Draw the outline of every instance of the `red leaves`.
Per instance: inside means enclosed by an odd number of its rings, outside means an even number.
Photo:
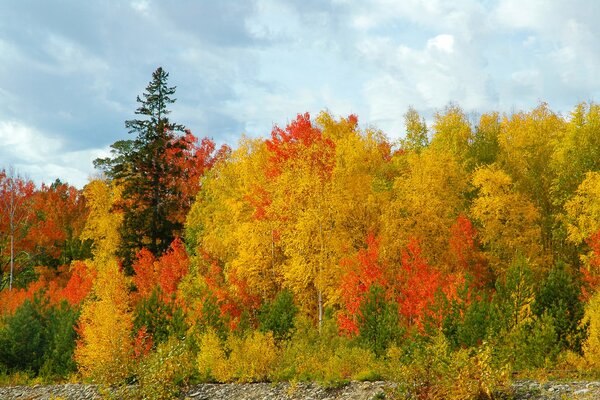
[[[360,308],[366,297],[372,285],[377,284],[387,288],[387,282],[383,274],[384,269],[378,260],[379,256],[379,242],[371,232],[367,238],[367,248],[359,250],[356,256],[347,258],[341,260],[340,264],[346,272],[343,276],[340,285],[341,296],[344,309],[338,316],[338,326],[341,332],[344,332],[350,335],[358,334],[357,317],[360,313]]]
[[[93,270],[88,267],[84,262],[80,261],[73,262],[71,276],[65,287],[60,293],[60,297],[65,299],[71,305],[77,305],[81,303],[89,293],[91,291],[96,274]]]
[[[176,292],[178,284],[189,271],[189,260],[183,243],[178,237],[171,245],[168,251],[160,257],[157,261],[150,251],[143,249],[138,253],[138,257],[133,266],[135,273],[133,279],[137,290],[138,298],[148,298],[157,286],[160,288],[162,296],[167,300],[171,299]]]
[[[286,165],[293,164],[303,164],[308,166],[312,170],[314,174],[322,178],[329,177],[335,164],[335,144],[331,139],[323,137],[321,130],[314,126],[311,121],[309,112],[304,114],[298,114],[297,118],[288,125],[285,130],[275,126],[272,131],[271,139],[266,141],[267,148],[271,154],[267,176],[274,177],[282,173]]]
[[[485,258],[478,248],[478,244],[476,240],[477,232],[468,218],[461,214],[451,228],[451,235],[449,242],[453,265],[453,272],[471,276],[473,285],[480,288],[486,285],[492,278],[489,271],[488,271]]]
[[[404,316],[410,325],[416,325],[419,329],[423,329],[426,317],[432,315],[430,308],[433,304],[435,300],[435,295],[442,285],[443,281],[441,273],[435,270],[430,266],[422,255],[420,246],[417,240],[413,239],[409,243],[407,247],[402,253],[402,272],[398,278],[400,285],[400,292],[398,297],[399,311],[402,316]]]
[[[597,290],[600,285],[600,231],[599,231],[589,237],[586,241],[592,252],[591,256],[589,259],[589,268],[581,267],[580,271],[581,271],[583,278],[582,297],[587,301],[596,290]]]

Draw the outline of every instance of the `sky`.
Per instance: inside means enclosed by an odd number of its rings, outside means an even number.
[[[286,1],[264,0],[119,0],[1,0],[0,5],[0,168],[10,167],[39,184],[59,179],[81,188],[95,173],[92,160],[109,155],[109,146],[117,140],[130,138],[123,121],[135,118],[136,97],[142,94],[157,67],[162,66],[169,74],[169,84],[177,87],[170,120],[187,126],[197,137],[209,137],[234,147],[242,134],[253,137],[269,136],[274,124],[283,126],[299,113],[327,110],[336,116],[358,115],[361,126],[381,129],[393,140],[403,137],[403,115],[411,105],[428,120],[452,101],[473,115],[494,110],[508,113],[533,108],[543,101],[566,117],[579,101],[598,101],[600,93],[600,2],[587,0],[310,0]]]

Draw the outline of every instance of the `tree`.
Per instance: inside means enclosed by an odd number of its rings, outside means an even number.
[[[473,175],[472,183],[479,191],[471,206],[471,214],[481,227],[480,232],[481,241],[487,248],[492,267],[497,275],[502,275],[510,264],[517,253],[521,253],[538,267],[542,253],[539,221],[540,217],[538,210],[526,196],[516,191],[511,177],[494,164],[478,168]]]
[[[9,239],[9,275],[8,284],[9,290],[12,289],[15,272],[15,262],[17,257],[16,248],[16,243],[25,237],[26,233],[26,225],[31,215],[31,200],[34,190],[34,186],[33,182],[16,175],[14,169],[10,168],[7,174],[6,170],[0,170],[0,205],[2,212],[2,216],[0,220],[0,228]],[[5,285],[4,270],[4,265],[0,271],[0,289]]]
[[[403,150],[409,150],[418,152],[429,145],[428,136],[428,130],[424,118],[423,119],[413,107],[409,107],[409,110],[404,115],[406,130],[405,138],[400,141]]]
[[[122,244],[118,254],[123,257],[126,266],[130,266],[136,253],[143,247],[147,247],[154,255],[158,255],[168,248],[175,235],[181,231],[183,221],[178,221],[171,218],[171,213],[176,211],[182,189],[176,183],[183,172],[180,163],[167,159],[170,157],[176,160],[184,156],[184,144],[175,133],[184,131],[184,127],[169,120],[168,116],[170,112],[167,107],[175,102],[174,95],[176,87],[167,85],[168,73],[160,67],[152,74],[152,79],[141,99],[138,95],[137,100],[140,105],[135,113],[142,118],[125,121],[125,125],[130,134],[137,134],[135,139],[117,141],[111,146],[112,157],[94,160],[95,167],[105,171],[108,177],[123,187],[123,198],[116,206],[124,211],[124,218],[121,230]]]

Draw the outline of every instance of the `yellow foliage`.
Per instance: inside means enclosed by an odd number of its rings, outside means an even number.
[[[202,378],[207,381],[214,380],[221,382],[235,381],[240,382],[256,382],[265,381],[270,378],[278,357],[278,351],[271,333],[264,333],[256,331],[244,338],[232,335],[227,339],[225,346],[229,354],[228,358],[225,353],[225,349],[219,338],[213,330],[209,330],[200,337],[200,349],[197,360],[198,369]]]
[[[218,336],[214,330],[209,329],[199,338],[199,351],[197,361],[198,370],[202,380],[209,381],[215,380],[219,382],[227,382],[231,380],[232,375],[228,369],[227,360],[223,346]]]
[[[567,222],[568,240],[575,244],[580,244],[592,235],[600,230],[600,172],[588,172],[585,177],[584,181],[578,187],[576,193],[565,205],[565,210],[567,214]]]
[[[259,382],[268,380],[274,368],[278,355],[277,348],[271,332],[265,333],[259,331],[255,331],[245,338],[241,338],[234,335],[230,336],[227,341],[227,346],[230,351],[228,362],[228,368],[235,380],[239,382]]]
[[[110,259],[114,254],[120,243],[120,238],[119,229],[123,218],[122,213],[118,213],[112,212],[112,206],[121,197],[121,190],[117,185],[110,186],[107,182],[100,180],[93,180],[84,187],[84,194],[88,207],[90,211],[83,231],[81,236],[81,240],[92,239],[94,244],[93,250],[94,260],[94,264],[102,264]]]
[[[130,372],[132,349],[131,335],[132,325],[132,316],[129,308],[128,287],[127,279],[120,270],[117,261],[113,259],[107,262],[99,268],[98,276],[94,284],[93,293],[83,304],[79,323],[80,337],[77,344],[74,356],[81,374],[86,378],[105,383],[115,383],[127,377]]]
[[[422,247],[427,249],[428,259],[436,265],[442,265],[447,260],[448,242],[450,230],[456,219],[465,206],[464,193],[467,186],[467,176],[455,157],[451,153],[430,147],[419,153],[407,155],[409,170],[394,181],[394,197],[386,213],[382,215],[382,253],[387,259],[398,262],[402,250],[412,238],[418,238]]]
[[[436,113],[434,117],[435,119],[433,129],[435,133],[431,142],[431,146],[443,151],[449,152],[462,162],[465,161],[471,139],[473,135],[470,124],[461,108],[455,105],[450,105],[444,111],[444,113]]]
[[[480,234],[481,242],[489,247],[491,260],[498,273],[502,273],[517,253],[523,254],[534,265],[540,265],[541,244],[540,215],[538,210],[529,199],[522,194],[515,191],[512,178],[505,172],[496,166],[492,165],[479,168],[473,173],[472,184],[480,190],[478,196],[471,205],[471,214],[481,225]]]
[[[586,307],[583,323],[589,323],[588,337],[583,346],[584,359],[591,368],[595,370],[600,370],[600,291],[597,291],[592,297]]]

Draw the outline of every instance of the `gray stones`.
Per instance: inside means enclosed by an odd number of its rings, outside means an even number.
[[[374,400],[393,398],[393,392],[396,386],[393,382],[352,382],[339,387],[325,387],[312,383],[264,383],[242,384],[203,384],[191,386],[183,390],[180,398],[191,400],[256,400],[260,399],[271,400]],[[540,400],[577,399],[600,399],[600,382],[579,381],[557,382],[515,381],[512,385],[512,393],[498,398],[506,398]],[[85,400],[94,400],[109,397],[119,398],[123,388],[119,392],[94,385],[76,384],[65,384],[63,385],[54,385],[26,387],[22,386],[14,387],[0,387],[0,399],[40,400],[45,399]],[[135,394],[135,387],[124,388],[127,393]]]

